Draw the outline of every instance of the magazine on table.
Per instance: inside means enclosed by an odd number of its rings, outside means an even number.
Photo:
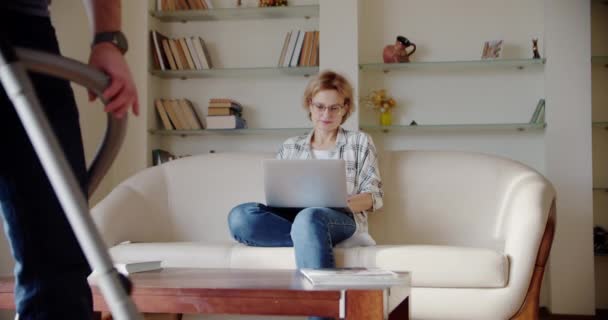
[[[398,274],[392,271],[376,268],[347,268],[325,269],[310,269],[304,268],[299,270],[310,282],[314,286],[374,286],[397,285],[402,283],[403,281]]]

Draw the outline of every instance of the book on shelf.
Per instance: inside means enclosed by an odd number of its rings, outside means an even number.
[[[160,70],[197,70],[208,69],[212,67],[208,50],[203,39],[199,37],[186,37],[171,39],[157,31],[153,30],[150,33],[151,42],[150,49],[152,56],[153,68]]]
[[[544,99],[540,99],[537,104],[537,105],[529,122],[531,124],[539,124],[544,123],[545,119],[545,101]]]
[[[191,63],[188,61],[189,56],[187,53],[187,48],[184,47],[182,43],[181,39],[177,38],[175,39],[174,39],[183,67],[184,70],[192,69]]]
[[[210,69],[212,66],[208,51],[205,44],[203,39],[200,37],[192,37],[191,39],[196,53],[198,57],[201,62],[203,70],[204,69]]]
[[[279,57],[278,66],[281,67],[283,66],[287,49],[292,32],[293,31],[288,31],[285,36],[285,37],[281,52]]]
[[[209,68],[213,68],[213,66],[210,54],[209,53],[208,48],[205,43],[203,39],[199,37],[200,38],[198,38],[203,50],[203,54],[206,61],[209,67]]]
[[[212,7],[212,3],[208,0],[156,0],[156,10],[163,11],[188,10],[204,10]]]
[[[308,61],[312,47],[312,39],[313,33],[314,32],[310,31],[305,32],[300,58],[298,62],[298,66],[306,66],[308,65]]]
[[[300,30],[292,30],[289,38],[289,42],[287,46],[286,53],[285,52],[286,55],[283,62],[282,67],[289,67],[290,65],[291,57],[292,57],[296,42],[299,35]]]
[[[160,60],[159,61],[159,56],[156,51],[155,34],[154,30],[149,32],[150,36],[151,51],[150,49],[150,51],[152,59],[152,65],[153,69],[162,70],[164,70]],[[154,45],[154,47],[151,46]]]
[[[237,112],[242,112],[242,107],[239,103],[235,102],[210,102],[208,106],[208,108],[229,108]]]
[[[173,114],[175,117],[175,119],[178,124],[178,129],[181,130],[189,130],[190,128],[187,120],[182,109],[177,100],[171,99],[173,100],[166,100],[169,105],[171,110],[173,110]]]
[[[199,116],[194,105],[187,99],[176,99],[172,100],[156,99],[155,104],[156,109],[165,130],[171,130],[175,129],[180,130],[199,130],[204,128],[204,125]]]
[[[177,111],[175,107],[171,100],[163,100],[162,102],[165,109],[175,129],[180,130],[185,130],[186,128],[184,124],[182,123],[181,118],[178,113],[178,109]]]
[[[278,63],[278,67],[299,67],[316,66],[318,65],[319,43],[319,31],[311,31],[293,30],[286,33],[281,51],[279,56]]]
[[[237,101],[229,98],[212,98],[208,100],[210,101],[208,102],[213,103],[228,103],[239,104]]]
[[[139,272],[143,272],[157,270],[161,270],[161,261],[158,260],[154,261],[141,261],[135,262],[115,263],[114,266],[118,272],[126,275]]]
[[[377,286],[396,285],[401,284],[403,280],[399,278],[397,273],[387,270],[376,268],[347,268],[325,269],[310,269],[304,268],[299,270],[302,275],[304,275],[313,286],[345,286],[349,287],[354,286]]]
[[[189,5],[191,10],[202,10],[206,9],[203,4],[201,0],[187,0],[188,4]]]
[[[151,44],[153,44],[152,53],[151,51],[153,57],[153,61],[155,61],[155,68],[162,70],[166,70],[170,68],[170,64],[167,56],[163,47],[163,40],[169,39],[167,37],[155,30],[151,30]]]
[[[208,109],[208,116],[222,116],[231,115],[242,116],[242,115],[241,111],[235,109],[230,107],[211,107],[211,105]]]
[[[168,39],[164,39],[160,42],[162,42],[163,51],[165,54],[169,63],[169,68],[172,70],[176,70],[178,69],[176,61],[174,56],[173,55],[170,44],[170,39],[166,38]]]
[[[174,39],[168,39],[169,44],[171,49],[171,53],[175,61],[177,66],[177,70],[182,70],[186,67],[184,67],[184,62],[180,53],[179,50],[177,41]]]
[[[204,128],[196,112],[194,107],[190,101],[186,99],[178,99],[177,102],[181,108],[187,122],[189,129],[194,130],[200,130]]]
[[[537,119],[536,123],[539,124],[545,123],[545,105],[543,102],[543,104],[540,111],[538,116]]]
[[[229,115],[227,116],[207,116],[206,121],[207,129],[243,129],[247,127],[246,122],[242,117],[234,115]]]
[[[312,66],[318,66],[319,64],[319,37],[319,30],[315,31],[314,32],[313,46],[312,50],[309,65]]]
[[[194,44],[192,40],[192,37],[186,37],[185,40],[187,46],[189,51],[189,53],[195,66],[195,69],[199,70],[203,70],[203,66],[201,62],[194,46]]]
[[[175,129],[175,128],[170,120],[169,116],[166,109],[165,108],[161,99],[155,99],[154,103],[158,114],[165,130],[171,130]]]
[[[180,46],[181,50],[186,60],[188,68],[186,69],[197,69],[196,65],[195,65],[191,55],[187,44],[185,38],[180,38],[178,39]]]
[[[291,59],[289,67],[297,67],[299,62],[300,57],[305,34],[303,31],[299,31],[297,40]]]

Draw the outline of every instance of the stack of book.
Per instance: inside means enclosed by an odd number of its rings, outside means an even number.
[[[161,11],[191,10],[200,10],[213,9],[213,6],[211,0],[156,0],[156,10]]]
[[[319,31],[307,31],[295,30],[287,32],[280,55],[278,63],[278,67],[296,67],[319,66]]]
[[[242,117],[242,111],[243,109],[241,104],[231,99],[225,98],[213,98],[209,100],[208,111],[208,116],[206,117],[207,129],[241,129],[246,128],[246,122]]]
[[[155,99],[155,107],[165,130],[199,130],[204,128],[204,127],[196,111],[196,109],[190,101],[186,99],[175,99],[171,100],[167,99]]]
[[[158,70],[198,70],[209,69],[213,67],[211,61],[207,48],[204,41],[201,37],[186,37],[171,39],[155,30],[150,30],[150,45],[153,67]]]

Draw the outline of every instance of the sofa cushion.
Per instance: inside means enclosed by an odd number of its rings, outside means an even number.
[[[231,249],[235,244],[210,244],[191,242],[169,242],[165,243],[124,243],[110,248],[110,254],[115,262],[140,261],[161,260],[163,267],[167,267],[186,268],[190,267],[213,268],[225,268],[229,266]]]
[[[336,265],[347,267],[378,267],[396,271],[412,271],[412,287],[457,288],[504,288],[508,281],[508,260],[505,255],[491,250],[474,248],[424,245],[385,245],[368,247],[340,248],[335,249]],[[161,260],[163,267],[215,268],[240,268],[295,269],[295,260],[293,256],[293,248],[284,247],[280,248],[250,247],[235,243],[215,244],[177,242],[175,243],[129,243],[116,246],[110,249],[111,256],[118,262],[132,261]]]
[[[501,288],[506,286],[508,282],[509,266],[508,258],[503,254],[489,249],[449,246],[419,245],[382,245],[378,246],[360,248],[360,258],[361,264],[367,267],[377,267],[397,271],[412,271],[412,287],[457,288]]]

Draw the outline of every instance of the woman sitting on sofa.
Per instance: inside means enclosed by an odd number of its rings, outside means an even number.
[[[334,268],[335,262],[332,247],[341,242],[341,246],[374,245],[374,241],[367,232],[367,213],[379,209],[382,205],[383,190],[377,160],[377,154],[372,139],[366,133],[344,130],[341,126],[354,110],[353,104],[352,87],[344,77],[334,72],[324,71],[310,81],[305,91],[303,105],[315,128],[307,135],[290,138],[283,143],[277,155],[277,159],[343,159],[346,163],[347,188],[349,196],[348,201],[349,208],[354,213],[328,208],[315,207],[307,208],[283,208],[269,207],[259,203],[244,203],[231,210],[228,218],[229,228],[233,237],[241,243],[252,246],[269,247],[294,247],[297,268]]]

